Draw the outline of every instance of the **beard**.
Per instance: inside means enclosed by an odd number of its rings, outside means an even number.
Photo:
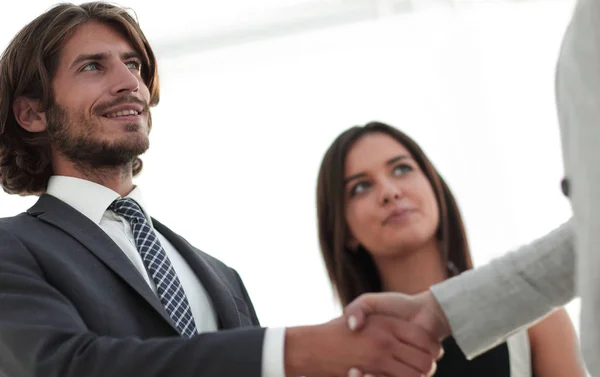
[[[97,169],[108,169],[128,166],[140,155],[147,151],[149,147],[149,141],[147,135],[143,138],[138,132],[140,125],[135,123],[125,124],[126,131],[131,133],[131,137],[127,137],[116,141],[99,140],[93,135],[99,127],[98,123],[91,119],[81,115],[70,113],[55,102],[46,112],[47,120],[47,128],[50,140],[65,157],[81,168],[96,170]]]

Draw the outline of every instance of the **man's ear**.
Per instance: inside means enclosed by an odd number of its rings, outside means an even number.
[[[30,132],[37,133],[45,131],[47,127],[45,112],[40,111],[40,101],[22,96],[18,96],[13,103],[13,112],[16,120],[22,128]]]

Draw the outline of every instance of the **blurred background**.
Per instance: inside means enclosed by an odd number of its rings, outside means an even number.
[[[562,36],[575,3],[571,0],[506,1],[496,0],[195,0],[123,0],[117,3],[133,8],[156,53],[161,77],[161,103],[154,109],[150,151],[143,156],[145,167],[136,183],[142,187],[150,213],[197,246],[240,271],[264,326],[311,324],[328,320],[340,313],[319,254],[316,227],[316,177],[321,157],[335,136],[348,127],[376,119],[406,131],[422,145],[454,191],[463,212],[476,266],[480,265],[539,236],[567,220],[571,210],[559,187],[563,172],[554,95],[554,70]],[[0,45],[2,50],[21,27],[55,3],[47,0],[32,0],[11,3],[10,16],[0,24]],[[37,198],[10,196],[0,192],[0,218],[26,210]],[[578,327],[579,305],[577,299],[566,307]]]

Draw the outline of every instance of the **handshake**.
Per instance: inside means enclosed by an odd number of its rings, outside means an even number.
[[[451,334],[450,326],[441,308],[430,291],[413,296],[397,293],[377,293],[361,295],[344,309],[344,315],[321,325],[287,328],[285,340],[285,375],[289,377],[293,376],[320,377],[330,376],[339,377],[414,377],[431,376],[435,373],[437,362],[444,354],[440,344],[442,340]]]

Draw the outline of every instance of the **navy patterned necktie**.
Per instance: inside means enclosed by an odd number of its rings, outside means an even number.
[[[191,337],[197,333],[196,327],[188,300],[172,265],[155,232],[138,204],[131,198],[116,199],[108,208],[120,215],[130,223],[137,246],[145,266],[156,286],[160,300],[169,315],[174,322],[181,335]]]

